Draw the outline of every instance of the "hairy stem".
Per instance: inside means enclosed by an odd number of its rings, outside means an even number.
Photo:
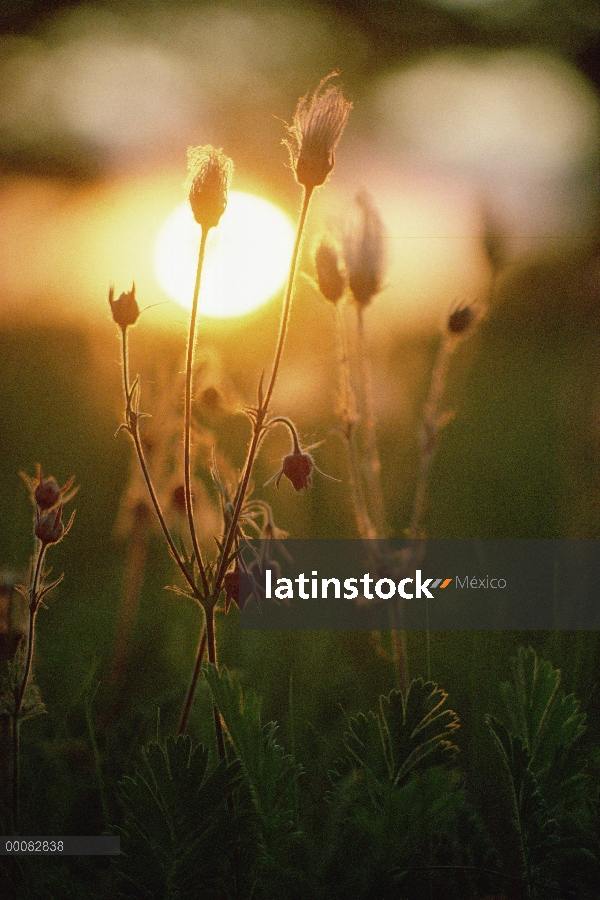
[[[365,478],[371,503],[372,517],[376,533],[383,539],[386,535],[386,526],[384,504],[381,486],[380,473],[381,468],[376,439],[371,368],[365,333],[363,306],[359,305],[357,312],[357,349],[359,381],[362,387],[362,418],[363,422],[364,466]]]
[[[192,396],[193,366],[196,337],[196,324],[199,294],[207,239],[208,229],[202,228],[195,283],[189,329],[186,358],[184,427],[184,480],[185,502],[188,526],[193,548],[205,595],[209,595],[209,589],[207,577],[201,554],[194,520],[191,484],[191,418]]]
[[[204,626],[202,633],[196,657],[194,670],[187,694],[178,729],[178,735],[184,734],[186,729],[188,720],[192,705],[193,699],[200,673],[206,647],[207,639],[207,630]]]
[[[22,705],[31,671],[34,645],[35,619],[40,598],[39,591],[44,558],[47,545],[39,541],[29,594],[29,624],[27,638],[27,649],[25,665],[21,684],[16,694],[14,703],[12,736],[13,740],[12,756],[13,768],[13,778],[12,813],[14,833],[18,834],[19,810],[19,751],[19,718]]]
[[[209,606],[205,609],[206,617],[206,637],[209,662],[217,667],[216,645],[214,625],[214,606]],[[225,749],[222,725],[219,712],[214,704],[213,709],[219,757],[221,761],[225,760]]]
[[[132,407],[132,389],[129,383],[128,350],[127,332],[125,328],[122,332],[122,350],[124,386],[126,398],[126,427],[132,438],[145,482],[155,511],[173,558],[181,571],[188,585],[192,590],[196,599],[199,599],[199,593],[193,578],[188,571],[185,563],[174,541],[162,512],[145,457],[139,433],[138,421],[139,415]]]
[[[216,653],[214,629],[214,606],[218,600],[228,568],[231,563],[233,547],[257,452],[265,432],[265,422],[271,398],[276,382],[287,331],[300,248],[311,197],[313,192],[313,188],[304,188],[297,230],[283,306],[279,332],[272,370],[266,394],[260,397],[253,424],[253,431],[244,466],[242,477],[236,492],[233,511],[220,553],[217,570],[210,597],[204,606],[206,618],[206,639],[209,661],[216,663]],[[204,650],[204,644],[200,640],[194,672],[188,691],[182,716],[183,728],[192,704]],[[220,757],[224,758],[224,744],[221,722],[218,712],[215,707],[215,724]]]
[[[241,481],[237,492],[231,521],[221,554],[214,589],[216,596],[220,590],[230,561],[230,555],[236,533],[252,470],[264,428],[264,423],[277,377],[288,325],[300,247],[313,188],[304,188],[301,208],[282,312],[280,327],[272,371],[268,387],[263,400],[256,411],[253,433],[246,460]]]
[[[340,374],[341,414],[348,457],[348,466],[351,494],[358,530],[362,539],[376,539],[378,536],[369,514],[363,491],[360,468],[356,446],[356,423],[357,419],[356,400],[352,386],[346,331],[342,307],[337,303],[336,312]]]

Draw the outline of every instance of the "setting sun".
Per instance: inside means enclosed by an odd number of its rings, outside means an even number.
[[[282,287],[287,274],[294,242],[294,229],[288,217],[273,204],[252,194],[231,191],[227,207],[218,227],[209,233],[206,261],[202,278],[199,307],[201,313],[210,317],[229,318],[245,314],[263,305]],[[168,217],[161,228],[155,245],[155,273],[160,286],[175,301],[185,307],[191,307],[195,276],[200,232],[187,202],[177,207]]]

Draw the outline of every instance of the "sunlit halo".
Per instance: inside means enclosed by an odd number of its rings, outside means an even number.
[[[251,194],[233,191],[229,195],[227,207],[217,228],[210,231],[200,293],[199,311],[206,316],[225,318],[239,316],[258,308],[269,300],[284,283],[289,267],[294,241],[294,229],[288,217],[270,202]],[[196,271],[200,231],[187,202],[177,207],[165,221],[158,235],[155,248],[155,273],[160,286],[175,301],[185,307],[191,307]]]

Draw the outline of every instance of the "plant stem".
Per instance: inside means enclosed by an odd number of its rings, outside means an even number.
[[[381,467],[377,447],[375,429],[375,420],[371,368],[365,335],[363,306],[359,305],[357,311],[357,350],[359,377],[362,388],[363,409],[362,416],[364,428],[363,437],[365,456],[363,466],[371,504],[372,518],[377,535],[381,538],[386,538],[386,526],[384,506],[380,477]]]
[[[224,538],[210,598],[206,598],[203,604],[206,617],[206,633],[209,661],[216,663],[216,654],[214,628],[214,606],[218,600],[229,565],[240,518],[257,452],[264,434],[266,418],[270,401],[276,382],[288,325],[300,248],[313,188],[304,188],[296,236],[282,311],[280,326],[272,370],[265,398],[260,397],[253,424],[253,431],[240,483],[236,492],[233,511],[227,532]],[[194,695],[205,646],[200,640],[193,676],[187,694],[180,728],[185,726]],[[224,759],[224,743],[221,723],[218,711],[214,708],[215,724],[220,757]]]
[[[192,395],[193,365],[196,336],[196,325],[199,294],[207,239],[208,229],[202,228],[199,250],[196,276],[190,320],[186,358],[185,397],[184,424],[184,480],[185,502],[188,525],[193,548],[205,595],[209,595],[209,589],[207,577],[201,554],[195,526],[193,511],[193,502],[191,486],[191,417]]]
[[[161,509],[148,467],[139,434],[138,422],[139,414],[132,407],[132,389],[129,384],[128,349],[127,332],[125,328],[122,332],[122,351],[124,384],[126,399],[126,427],[132,437],[144,479],[155,511],[173,557],[195,597],[199,600],[199,593],[193,578],[189,573],[183,559],[176,546]]]
[[[205,607],[206,621],[206,637],[209,661],[217,668],[216,647],[214,624],[214,605]],[[225,750],[222,726],[219,712],[215,704],[213,709],[219,757],[221,761],[225,761]]]
[[[344,436],[347,448],[349,477],[352,500],[359,533],[362,539],[369,540],[376,539],[378,536],[369,514],[364,495],[362,485],[360,468],[356,448],[356,400],[352,386],[345,325],[341,305],[336,304],[336,316],[339,350],[340,376],[340,387],[342,406],[342,420],[344,427]]]
[[[428,395],[424,406],[423,423],[425,431],[425,443],[421,453],[418,475],[412,514],[408,530],[408,537],[412,540],[417,539],[420,535],[422,520],[426,508],[429,474],[435,453],[439,428],[440,407],[443,396],[449,364],[454,342],[450,339],[444,336],[434,362]]]
[[[256,412],[252,438],[248,452],[241,482],[237,492],[231,521],[221,554],[213,592],[217,595],[221,588],[230,560],[229,558],[246,494],[257,451],[263,431],[263,425],[277,377],[288,325],[300,247],[313,188],[304,188],[299,219],[283,307],[277,344],[272,371],[267,391]]]
[[[19,717],[31,670],[34,645],[34,636],[35,620],[39,599],[38,595],[43,563],[47,545],[39,541],[36,560],[29,592],[29,625],[27,639],[27,651],[22,683],[15,697],[13,715],[13,782],[12,813],[14,833],[18,834],[19,812],[19,736]]]
[[[204,627],[202,633],[196,657],[196,661],[192,678],[187,694],[178,729],[178,735],[184,734],[186,729],[194,695],[199,677],[207,641],[207,634],[206,627]]]

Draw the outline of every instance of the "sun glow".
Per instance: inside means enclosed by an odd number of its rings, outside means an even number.
[[[290,220],[281,210],[266,200],[251,194],[233,191],[229,195],[227,207],[218,226],[209,233],[199,301],[199,312],[210,317],[227,318],[243,315],[262,306],[282,287],[288,271],[294,242],[294,229]],[[196,271],[200,231],[187,202],[177,207],[168,217],[161,228],[156,241],[154,260],[156,278],[167,295],[184,307],[191,307]]]

